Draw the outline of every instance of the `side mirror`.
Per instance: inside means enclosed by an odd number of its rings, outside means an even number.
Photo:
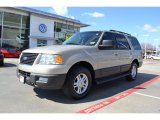
[[[102,42],[99,46],[99,48],[112,48],[114,45],[114,41],[112,40],[102,40]]]

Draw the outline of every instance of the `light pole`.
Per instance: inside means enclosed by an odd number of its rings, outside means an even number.
[[[156,39],[156,55],[158,55],[158,40],[160,39]]]
[[[146,43],[149,36],[150,35],[143,35],[145,38],[145,60],[146,58],[147,48],[146,47]]]

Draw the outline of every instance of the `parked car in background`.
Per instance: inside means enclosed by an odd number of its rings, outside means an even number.
[[[146,55],[146,59],[151,59],[151,55]]]
[[[4,63],[4,56],[1,51],[0,49],[0,65],[1,67]]]
[[[4,57],[19,57],[19,56],[21,53],[21,51],[15,48],[1,48],[1,52],[3,53]]]
[[[150,58],[154,60],[160,60],[160,55],[151,55],[151,57]]]

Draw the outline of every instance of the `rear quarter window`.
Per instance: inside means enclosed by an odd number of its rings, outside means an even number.
[[[136,50],[141,50],[141,47],[138,41],[135,37],[132,37],[128,36],[129,39],[135,51]]]

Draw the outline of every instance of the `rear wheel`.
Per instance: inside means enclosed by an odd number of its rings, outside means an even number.
[[[69,97],[76,99],[80,99],[86,96],[88,93],[91,87],[92,83],[92,77],[90,72],[87,68],[79,66],[75,66],[77,67],[72,68],[70,72],[68,74],[66,79],[66,83],[64,89],[64,93]]]
[[[133,62],[130,69],[130,76],[129,74],[126,78],[128,79],[126,80],[133,81],[136,79],[137,75],[137,69],[138,67],[136,63],[134,62]]]

